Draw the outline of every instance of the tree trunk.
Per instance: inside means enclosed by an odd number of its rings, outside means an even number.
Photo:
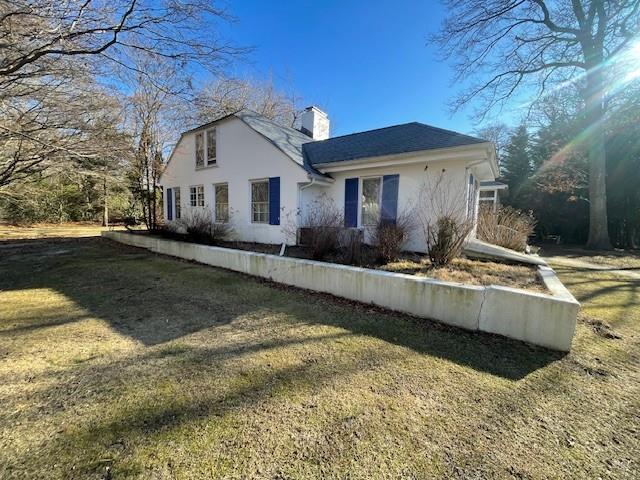
[[[608,230],[606,190],[606,163],[604,117],[604,86],[602,70],[595,66],[587,71],[586,88],[583,93],[586,108],[585,123],[582,133],[584,137],[589,161],[589,186],[590,218],[589,233],[587,248],[596,249],[611,249]]]
[[[102,226],[107,227],[109,226],[109,222],[108,199],[108,191],[106,175],[103,179],[103,219]]]

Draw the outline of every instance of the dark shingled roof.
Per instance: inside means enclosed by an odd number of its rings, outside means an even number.
[[[488,141],[455,132],[438,128],[417,122],[404,124],[332,138],[322,141],[312,141],[303,145],[305,159],[310,165],[314,165],[373,157],[436,149],[446,148],[483,143]]]
[[[267,139],[295,162],[305,169],[309,175],[320,177],[331,177],[318,171],[314,166],[321,164],[419,151],[485,143],[485,140],[415,122],[336,137],[321,141],[317,141],[295,129],[280,125],[255,112],[248,110],[241,111],[227,115],[183,133],[183,135],[208,127],[222,120],[234,116],[240,119],[251,128]]]

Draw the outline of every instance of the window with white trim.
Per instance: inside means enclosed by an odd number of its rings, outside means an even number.
[[[204,207],[204,185],[194,186],[190,187],[190,207]]]
[[[200,132],[195,134],[195,154],[196,168],[203,167],[204,165],[205,152],[204,147],[204,137],[202,132]]]
[[[214,185],[215,213],[215,222],[220,223],[228,223],[229,221],[228,183],[223,183]]]
[[[269,185],[268,180],[252,181],[251,184],[251,219],[252,223],[269,223]]]
[[[361,212],[361,224],[364,226],[368,226],[377,225],[380,219],[380,212],[382,185],[382,177],[369,177],[362,179]]]
[[[201,131],[195,134],[195,164],[196,168],[202,168],[206,166],[217,165],[217,139],[216,128],[212,127],[204,131]]]
[[[216,164],[216,131],[215,127],[206,131],[206,149],[207,155],[206,162],[207,166]]]
[[[180,187],[174,187],[174,200],[175,218],[180,220],[181,216],[181,203]]]

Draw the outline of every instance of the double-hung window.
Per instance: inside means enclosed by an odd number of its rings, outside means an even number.
[[[206,131],[206,149],[207,155],[206,162],[207,166],[216,164],[216,128],[212,128]]]
[[[204,166],[205,151],[204,146],[204,137],[202,132],[200,132],[195,134],[195,145],[196,165],[196,169]]]
[[[204,207],[204,188],[203,184],[198,186],[194,186],[190,187],[190,207]]]
[[[215,211],[215,222],[220,223],[228,223],[229,221],[228,183],[214,185]]]
[[[175,218],[180,220],[181,216],[181,204],[180,187],[175,187],[174,190]]]
[[[369,177],[362,179],[362,191],[361,214],[361,224],[364,226],[370,226],[377,225],[380,219],[381,192],[382,178],[380,177]]]
[[[253,223],[269,223],[269,185],[268,180],[261,180],[251,182],[251,219]]]
[[[215,165],[217,163],[216,144],[217,146],[216,137],[216,129],[214,127],[202,132],[202,131],[195,134],[195,154],[196,168],[202,168],[202,167]]]

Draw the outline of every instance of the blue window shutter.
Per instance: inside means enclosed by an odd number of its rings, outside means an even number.
[[[269,225],[280,225],[280,177],[269,177]]]
[[[399,181],[399,175],[395,174],[396,175],[385,175],[383,178],[382,194],[381,217],[381,222],[395,224],[397,216]]]
[[[167,220],[172,222],[173,218],[173,193],[172,188],[167,188],[166,193],[167,215]]]
[[[344,211],[345,227],[357,227],[358,211],[358,200],[359,178],[347,178],[345,181],[345,200]]]

